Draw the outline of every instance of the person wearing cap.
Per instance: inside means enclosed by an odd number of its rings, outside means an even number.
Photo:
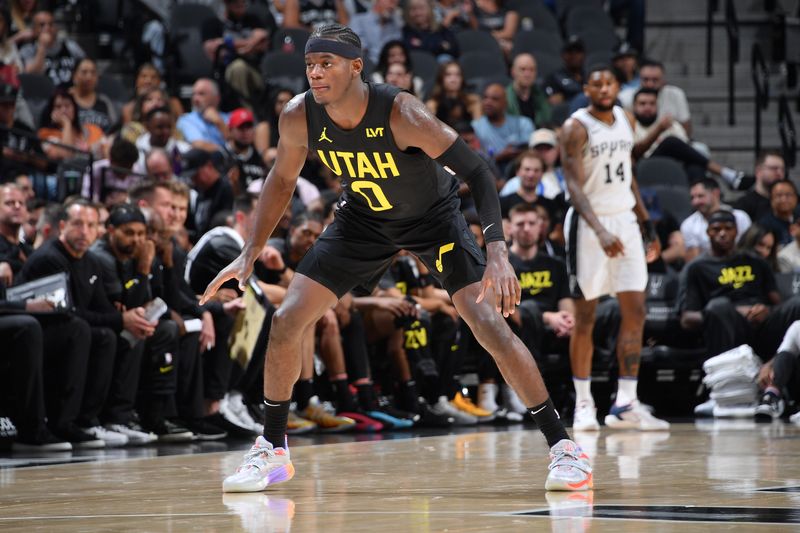
[[[585,75],[584,71],[586,54],[584,42],[577,35],[573,35],[563,44],[561,55],[564,67],[550,75],[545,82],[545,92],[551,105],[555,105],[564,102],[568,102],[576,96],[583,94],[583,87]]]
[[[218,152],[210,152],[195,148],[185,154],[182,159],[183,167],[181,178],[191,184],[197,195],[192,197],[189,214],[186,224],[191,240],[195,243],[211,226],[211,221],[216,214],[222,211],[228,211],[232,208],[234,196],[232,187],[227,177],[222,174],[222,169],[224,162],[222,155]]]
[[[558,139],[555,131],[545,128],[538,128],[531,136],[528,143],[528,147],[541,157],[545,165],[544,174],[537,189],[537,195],[553,200],[565,195],[566,185],[562,167],[556,165],[559,158],[559,150]],[[510,194],[519,188],[519,178],[515,176],[506,182],[500,192],[500,197]]]
[[[103,413],[107,423],[125,425],[135,419],[133,407],[138,406],[141,423],[146,432],[152,432],[163,442],[184,442],[192,439],[193,434],[185,428],[166,419],[171,398],[175,394],[178,359],[178,327],[174,321],[158,317],[151,322],[142,337],[122,336],[118,339],[113,384]],[[120,204],[111,209],[106,223],[107,234],[93,244],[89,253],[97,259],[103,270],[102,279],[107,294],[116,307],[123,309],[143,308],[156,297],[165,299],[164,274],[172,268],[170,254],[164,264],[157,255],[155,243],[147,235],[147,223],[143,212],[137,207],[127,204]]]
[[[263,180],[266,176],[269,169],[254,144],[255,120],[252,112],[244,108],[239,108],[231,112],[228,122],[230,138],[227,144],[228,151],[234,158],[235,166],[231,169],[229,176],[235,195],[247,189],[256,180]]]
[[[42,149],[41,144],[34,131],[24,122],[15,117],[16,113],[18,90],[13,86],[6,83],[0,83],[0,127],[5,129],[0,130],[0,137],[3,153],[0,159],[0,182],[13,180],[19,174],[32,174],[44,170],[47,165]]]
[[[737,230],[737,219],[730,211],[720,210],[709,214],[707,233],[710,243],[710,253],[691,262],[682,272],[679,299],[681,306],[680,323],[683,328],[690,331],[702,330],[708,357],[714,356],[740,345],[749,343],[760,356],[767,357],[775,353],[782,337],[791,324],[800,317],[800,298],[794,297],[782,303],[772,270],[764,259],[754,254],[736,250]]]
[[[511,73],[512,81],[506,86],[507,100],[507,110],[509,114],[526,116],[535,124],[543,125],[549,122],[551,117],[551,111],[547,96],[542,88],[536,83],[537,77],[537,63],[533,55],[528,53],[520,53],[514,59],[511,66]]]
[[[228,114],[220,112],[219,107],[221,98],[219,87],[216,82],[208,78],[200,78],[193,84],[191,102],[192,110],[180,116],[177,121],[176,125],[186,141],[194,147],[210,151],[215,151],[223,149],[228,135],[227,122]]]
[[[225,82],[247,102],[254,104],[264,89],[264,81],[259,70],[259,64],[270,43],[270,37],[277,28],[276,22],[268,9],[263,12],[270,20],[262,20],[260,14],[247,12],[247,0],[224,0],[224,14],[221,19],[216,16],[209,18],[202,22],[201,31],[204,52],[211,62],[221,60],[225,66]]]
[[[729,210],[736,219],[737,229],[737,236],[741,236],[750,226],[752,222],[749,216],[744,212],[721,203],[721,196],[720,187],[716,180],[709,178],[705,178],[694,183],[689,189],[691,204],[695,211],[681,223],[681,232],[684,238],[686,249],[686,262],[690,261],[701,254],[708,251],[710,246],[707,230],[710,215],[720,210]]]

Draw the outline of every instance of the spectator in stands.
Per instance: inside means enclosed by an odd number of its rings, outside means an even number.
[[[65,218],[59,222],[59,237],[46,242],[31,255],[23,268],[21,277],[27,281],[62,272],[68,273],[71,298],[77,316],[88,322],[90,329],[90,348],[86,365],[87,373],[79,415],[74,423],[58,434],[75,445],[96,447],[103,445],[103,441],[119,444],[126,442],[137,443],[149,442],[154,440],[132,421],[126,425],[111,425],[105,429],[100,426],[100,416],[105,407],[112,385],[118,334],[124,330],[139,338],[146,336],[153,326],[144,319],[144,308],[137,308],[120,311],[109,300],[102,282],[103,270],[95,257],[86,252],[97,237],[98,212],[96,208],[84,199],[80,198],[67,203],[64,208]]]
[[[390,65],[397,63],[403,64],[408,72],[413,72],[411,60],[408,48],[401,40],[392,40],[385,43],[380,52],[378,63],[371,77],[372,83],[386,83],[385,77]],[[422,94],[424,82],[418,76],[413,76],[413,85],[415,94]]]
[[[130,121],[126,122],[120,131],[119,135],[134,143],[146,132],[145,117],[152,109],[167,107],[172,111],[174,107],[170,105],[170,98],[166,92],[160,88],[153,88],[144,91],[136,97]],[[178,114],[172,114],[173,120],[173,130],[175,131],[176,137],[182,139],[182,135],[175,125],[175,119],[183,114],[182,108],[178,106]]]
[[[787,330],[774,356],[761,367],[757,380],[759,387],[764,393],[755,412],[756,421],[770,422],[781,417],[786,407],[784,399],[797,402],[800,398],[800,345],[800,322],[794,322]],[[800,424],[800,414],[795,413],[789,417],[789,421],[796,425]]]
[[[489,32],[497,41],[501,48],[508,57],[513,46],[513,40],[519,25],[519,15],[516,11],[506,6],[505,0],[474,0],[474,16],[471,20],[473,29],[481,30]]]
[[[25,45],[20,49],[20,53],[26,73],[43,74],[48,76],[56,86],[70,83],[72,79],[72,74],[79,60],[87,56],[77,43],[71,39],[59,37],[58,30],[53,14],[48,11],[39,11],[34,15],[33,22],[34,41]]]
[[[190,144],[175,137],[174,120],[169,107],[159,107],[148,111],[144,118],[144,123],[147,131],[136,140],[136,146],[139,151],[139,167],[143,169],[146,155],[155,148],[161,148],[167,152],[174,167],[180,164],[182,156],[193,148]]]
[[[11,22],[9,12],[4,9],[0,9],[0,62],[4,65],[0,69],[0,73],[5,79],[9,76],[14,76],[22,71],[22,61],[15,40],[10,36],[11,32]]]
[[[247,0],[224,0],[224,14],[222,19],[215,17],[205,20],[202,25],[202,37],[204,51],[210,60],[225,65],[225,82],[247,102],[252,105],[256,104],[264,89],[264,82],[259,69],[259,64],[270,43],[270,39],[276,28],[275,21],[270,14],[270,20],[263,20],[256,14],[247,12]]]
[[[434,10],[437,21],[444,27],[449,29],[454,32],[473,27],[478,23],[474,21],[475,14],[471,0],[436,0],[434,6]]]
[[[710,243],[708,237],[708,222],[711,215],[721,210],[729,211],[735,219],[737,228],[736,235],[742,235],[750,226],[752,222],[746,213],[737,209],[733,209],[726,205],[721,203],[719,185],[714,179],[706,178],[693,184],[690,188],[691,205],[696,210],[683,221],[680,228],[685,242],[687,262],[710,249]]]
[[[542,88],[536,84],[537,78],[537,64],[533,55],[528,53],[520,53],[512,60],[511,71],[512,82],[506,88],[508,105],[507,110],[509,114],[526,116],[536,125],[544,125],[550,121],[551,111],[547,96]]]
[[[172,163],[169,154],[164,150],[160,148],[154,148],[149,152],[145,158],[145,170],[148,176],[152,177],[156,182],[167,182],[177,178],[174,173]]]
[[[758,223],[753,223],[739,240],[737,247],[739,251],[750,253],[762,258],[768,263],[773,272],[778,272],[778,262],[777,255],[778,245],[774,232]]]
[[[201,78],[194,83],[191,96],[192,111],[181,116],[177,122],[177,127],[181,132],[185,140],[194,147],[210,151],[223,150],[228,134],[226,122],[228,118],[227,114],[219,112],[220,96],[219,87],[213,80],[206,78]]]
[[[563,216],[562,207],[554,201],[540,195],[540,187],[545,165],[543,160],[535,151],[527,150],[521,153],[515,161],[517,168],[516,177],[519,177],[517,189],[500,196],[501,213],[504,218],[508,218],[510,210],[515,206],[521,204],[529,205],[538,204],[544,205],[548,210],[551,220],[561,220]]]
[[[723,166],[707,157],[692,147],[688,136],[682,125],[669,114],[659,115],[657,102],[658,98],[658,91],[651,88],[641,88],[635,94],[633,102],[633,111],[636,122],[633,153],[635,158],[643,158],[656,156],[673,158],[683,165],[691,182],[704,178],[707,171],[719,176],[735,190],[748,186],[749,181],[744,172]]]
[[[609,13],[617,23],[623,16],[627,23],[627,29],[626,40],[637,50],[644,51],[645,7],[645,0],[611,0],[608,4]]]
[[[537,190],[539,195],[549,199],[557,199],[565,196],[566,186],[562,168],[558,165],[559,159],[558,138],[555,131],[545,128],[537,128],[531,136],[527,146],[540,156],[545,164],[544,174]],[[516,177],[507,181],[500,192],[501,196],[508,194],[520,186]]]
[[[174,216],[174,224],[170,228],[173,232],[176,245],[186,252],[191,248],[191,244],[185,224],[188,216],[190,200],[190,189],[186,184],[178,180],[174,179],[169,182],[172,192]]]
[[[273,92],[270,98],[269,112],[267,119],[257,124],[255,128],[255,133],[254,144],[266,164],[271,166],[277,154],[277,145],[279,137],[278,121],[281,113],[284,107],[291,99],[294,95],[293,91],[285,88],[277,88]]]
[[[499,83],[491,83],[483,90],[482,106],[483,116],[476,120],[472,120],[472,126],[483,147],[494,159],[500,168],[504,172],[509,163],[521,153],[527,146],[528,141],[534,129],[533,124],[528,117],[506,114],[507,107],[505,87]]]
[[[141,179],[132,173],[133,166],[139,158],[139,153],[136,146],[121,137],[116,137],[110,149],[108,159],[102,159],[94,162],[90,173],[85,174],[83,178],[82,195],[86,198],[90,198],[96,202],[107,202],[111,205],[116,202],[111,197],[113,192],[123,192],[122,201],[126,198],[126,191]]]
[[[97,92],[98,77],[96,64],[93,59],[83,58],[77,62],[72,78],[72,87],[68,90],[73,96],[78,106],[78,118],[82,126],[91,123],[107,133],[118,124],[119,115],[115,105],[108,96]]]
[[[545,92],[551,105],[555,105],[572,100],[575,96],[582,95],[585,75],[584,71],[586,54],[585,46],[582,40],[574,34],[564,43],[561,53],[561,57],[564,64],[563,68],[551,74],[545,81]]]
[[[687,99],[683,90],[678,87],[666,83],[664,64],[652,60],[643,62],[640,68],[640,75],[641,87],[658,90],[658,116],[670,115],[682,125],[687,135],[691,137],[692,133],[691,116]],[[623,102],[624,107],[630,108],[630,102]]]
[[[383,55],[383,49],[389,41],[398,41],[402,39],[402,27],[398,10],[398,0],[374,0],[372,8],[369,12],[353,16],[349,26],[361,39],[364,56],[380,68],[379,55]],[[407,57],[409,52],[405,51]]]
[[[461,66],[454,60],[440,65],[432,91],[431,98],[426,101],[426,105],[437,118],[452,127],[461,122],[466,122],[477,119],[481,116],[481,103],[477,95],[466,92]]]
[[[405,64],[401,63],[393,63],[388,65],[384,74],[384,81],[388,84],[404,90],[416,95],[414,88],[413,78],[413,73],[409,71]]]
[[[46,162],[43,156],[42,147],[33,130],[24,123],[15,118],[15,113],[18,91],[12,85],[5,83],[0,83],[0,126],[18,131],[0,130],[0,139],[2,143],[2,158],[0,158],[0,182],[10,181],[20,174],[33,174],[46,168]]]
[[[134,117],[134,109],[141,95],[153,89],[162,89],[162,81],[160,73],[152,63],[144,63],[139,68],[135,79],[134,90],[135,97],[123,106],[122,111],[122,123],[125,124],[133,120],[140,121],[142,115],[140,103],[140,111],[138,118]],[[158,106],[168,105],[176,117],[184,113],[180,100],[174,97],[168,97],[168,101]],[[165,97],[169,96],[164,93],[161,94]]]
[[[146,432],[154,433],[162,442],[185,442],[193,439],[193,434],[185,428],[168,420],[169,403],[175,391],[178,345],[178,328],[175,322],[157,316],[142,335],[131,338],[123,336],[118,340],[114,373],[114,383],[105,410],[106,416],[112,423],[124,425],[135,419],[134,407],[138,406],[141,423]],[[101,265],[103,282],[107,295],[116,307],[123,309],[144,308],[154,297],[165,298],[165,282],[172,283],[172,253],[157,254],[155,242],[148,237],[146,220],[141,210],[128,204],[121,204],[111,209],[107,223],[107,235],[93,244],[90,251]]]
[[[33,27],[33,19],[34,15],[37,11],[37,0],[11,0],[10,5],[11,5],[10,12],[11,17],[10,28],[10,32],[13,37],[15,43],[18,47],[35,39]]]
[[[793,238],[790,232],[790,227],[794,220],[795,215],[798,210],[798,192],[794,183],[788,180],[774,182],[769,190],[771,209],[769,213],[765,215],[758,221],[764,228],[773,232],[777,239],[776,246],[781,247],[792,242]]]
[[[432,0],[407,0],[404,10],[403,40],[410,50],[422,50],[432,53],[440,63],[453,60],[459,56],[459,50],[457,40],[451,31],[437,22],[433,9]]]
[[[192,183],[197,196],[192,204],[190,213],[187,220],[187,228],[193,241],[197,242],[204,233],[211,229],[211,221],[217,213],[231,210],[233,206],[233,194],[231,185],[227,178],[221,174],[222,156],[218,152],[212,153],[199,149],[192,149],[184,155],[182,178]]]
[[[783,273],[792,272],[800,272],[800,213],[794,215],[793,223],[790,227],[790,232],[793,238],[792,242],[784,246],[778,253],[778,270]]]
[[[615,50],[612,59],[612,65],[620,79],[620,96],[624,90],[634,92],[639,89],[641,83],[638,71],[638,50],[626,42],[622,42]]]
[[[770,195],[770,189],[774,183],[785,179],[786,175],[785,163],[782,155],[776,151],[762,151],[757,157],[755,169],[755,186],[744,195],[738,199],[734,206],[748,213],[752,220],[759,220],[770,212],[771,208]]]
[[[42,113],[41,127],[38,132],[39,138],[43,141],[53,141],[74,148],[75,150],[45,142],[43,144],[44,153],[51,159],[58,160],[70,159],[78,155],[77,151],[91,152],[96,155],[100,155],[102,148],[103,134],[102,130],[93,124],[81,125],[78,116],[78,109],[74,98],[65,88],[57,88],[53,95]]]
[[[0,186],[0,283],[9,286],[14,282],[14,277],[18,275],[28,257],[34,252],[30,244],[20,241],[20,230],[23,224],[27,219],[28,213],[24,196],[21,190],[14,184],[9,183]]]
[[[227,147],[228,151],[233,157],[234,166],[229,174],[234,196],[237,196],[248,189],[253,182],[265,179],[269,168],[254,146],[254,124],[255,120],[252,112],[244,108],[240,108],[231,112],[228,123],[230,138]]]
[[[714,356],[742,344],[750,344],[758,354],[774,354],[781,337],[792,322],[800,317],[800,298],[793,298],[782,304],[776,286],[774,274],[767,263],[760,257],[750,254],[736,251],[737,222],[732,212],[726,211],[716,211],[710,215],[707,232],[711,243],[710,255],[699,258],[688,265],[683,271],[679,300],[681,304],[681,327],[693,331],[702,329],[708,356]]]
[[[282,0],[283,28],[304,28],[311,31],[322,25],[333,23],[347,24],[349,17],[343,0]]]

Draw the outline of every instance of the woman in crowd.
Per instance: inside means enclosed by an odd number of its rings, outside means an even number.
[[[126,124],[132,120],[136,120],[134,117],[134,111],[138,100],[140,96],[154,89],[162,90],[162,79],[160,73],[152,63],[145,63],[138,68],[135,83],[135,97],[129,102],[124,105],[122,111],[122,123]],[[170,97],[164,93],[165,96],[174,116],[179,116],[183,113],[183,109],[179,100],[174,97]]]
[[[254,145],[267,165],[271,167],[277,153],[277,144],[279,136],[278,125],[278,120],[284,107],[294,95],[292,91],[288,89],[279,87],[273,91],[269,108],[270,113],[267,119],[258,123],[255,130]]]
[[[98,77],[96,64],[92,59],[84,58],[77,63],[73,72],[72,81],[73,85],[69,90],[78,105],[78,118],[81,125],[92,124],[107,133],[116,125],[119,119],[119,114],[115,105],[107,96],[97,92]]]
[[[38,132],[39,138],[44,141],[54,141],[74,148],[81,151],[91,151],[96,156],[100,156],[102,151],[103,133],[101,129],[93,124],[81,125],[78,116],[78,107],[73,96],[65,88],[57,88],[43,112],[41,122],[42,126]],[[69,159],[76,156],[76,152],[67,148],[43,142],[43,150],[50,159],[59,160]]]
[[[131,116],[131,120],[125,124],[119,134],[131,142],[135,143],[139,137],[146,132],[145,121],[145,116],[151,111],[157,108],[169,107],[173,117],[177,116],[169,104],[169,97],[163,89],[159,88],[153,88],[145,91],[137,97]],[[180,132],[176,130],[173,133],[177,138],[182,139]]]
[[[453,60],[440,66],[432,92],[432,97],[425,103],[431,111],[439,119],[451,126],[463,121],[469,122],[482,116],[479,96],[466,92],[463,75],[460,65]]]
[[[777,256],[777,239],[774,233],[758,223],[753,223],[741,237],[738,243],[739,250],[751,253],[767,261],[773,272],[779,272]]]
[[[141,171],[145,171],[145,158],[152,149],[159,148],[165,150],[174,169],[178,168],[182,156],[191,149],[191,145],[185,141],[178,139],[174,136],[175,128],[175,119],[168,107],[162,106],[148,111],[144,116],[143,121],[147,131],[138,138],[135,143],[140,155],[136,168]]]
[[[449,61],[457,57],[459,53],[457,40],[451,31],[445,27],[438,24],[431,4],[432,0],[408,0],[405,5],[404,14],[403,40],[410,50],[426,50],[435,56],[439,62]]]
[[[475,0],[475,16],[473,20],[473,29],[477,29],[487,31],[496,39],[501,48],[508,57],[513,46],[513,40],[519,24],[519,16],[517,12],[506,7],[503,0]]]
[[[378,63],[375,70],[371,76],[371,81],[375,83],[385,83],[385,74],[390,64],[397,63],[403,63],[409,72],[413,71],[411,63],[409,51],[406,45],[401,40],[391,40],[386,43],[381,50]],[[414,94],[423,94],[423,80],[415,76],[413,80]]]

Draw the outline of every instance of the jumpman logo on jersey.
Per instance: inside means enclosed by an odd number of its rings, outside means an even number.
[[[436,268],[440,273],[443,272],[443,266],[442,259],[442,255],[454,249],[454,243],[451,242],[440,247],[439,250],[439,254],[437,259],[435,263]]]
[[[330,143],[333,143],[332,139],[329,138],[326,133],[327,127],[324,127],[318,141],[319,142],[324,140]]]

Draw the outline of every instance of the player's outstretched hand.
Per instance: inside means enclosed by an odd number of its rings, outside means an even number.
[[[213,297],[223,284],[229,280],[234,279],[238,279],[239,287],[244,292],[246,280],[252,275],[253,265],[253,260],[249,258],[243,253],[221,271],[218,274],[210,283],[206,289],[200,300],[200,305],[202,305]]]
[[[508,261],[506,245],[502,240],[487,244],[488,258],[487,265],[481,283],[480,292],[475,303],[480,303],[486,296],[489,289],[494,289],[495,301],[495,309],[506,317],[514,313],[515,307],[521,300],[521,289],[514,270]]]

